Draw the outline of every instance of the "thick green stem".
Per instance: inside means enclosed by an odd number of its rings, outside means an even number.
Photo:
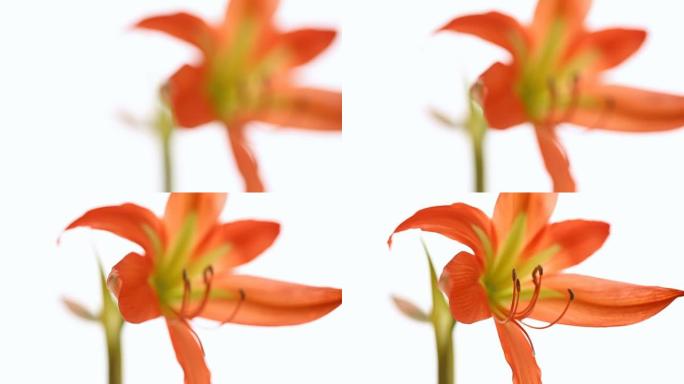
[[[474,169],[475,171],[475,192],[485,192],[485,173],[484,150],[484,138],[480,138],[474,137],[473,140]]]
[[[435,324],[435,332],[438,360],[438,384],[455,384],[455,354],[453,338],[453,332],[455,325],[455,323],[452,319],[449,324],[445,324],[442,329]]]
[[[161,140],[163,160],[164,180],[164,191],[169,192],[173,192],[173,172],[172,139],[172,131],[167,132],[161,132]]]
[[[108,289],[103,268],[98,259],[98,264],[100,271],[100,282],[103,305],[99,320],[105,333],[108,357],[108,372],[109,384],[122,384],[123,380],[123,370],[121,336],[123,328],[124,322],[117,305],[114,301]]]
[[[455,384],[455,349],[453,339],[453,335],[456,323],[450,311],[449,305],[439,287],[439,283],[433,263],[425,242],[423,241],[424,250],[429,264],[433,307],[430,316],[430,320],[433,326],[435,336],[438,361],[438,384]]]
[[[123,382],[122,350],[121,345],[121,335],[122,327],[120,326],[116,329],[110,330],[106,330],[106,336],[108,356],[108,384],[122,384]]]

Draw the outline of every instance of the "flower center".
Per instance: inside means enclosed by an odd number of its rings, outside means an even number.
[[[531,346],[532,344],[530,338],[523,326],[534,329],[547,329],[561,321],[576,298],[572,289],[567,289],[567,300],[564,308],[556,318],[556,319],[543,326],[537,326],[525,323],[523,320],[529,317],[532,313],[539,300],[542,292],[543,268],[539,265],[534,268],[531,276],[531,280],[534,286],[533,291],[525,308],[520,308],[521,299],[523,295],[522,284],[515,269],[513,269],[511,274],[513,291],[510,305],[508,309],[498,302],[491,303],[494,314],[494,319],[501,324],[505,324],[512,323],[522,330]]]

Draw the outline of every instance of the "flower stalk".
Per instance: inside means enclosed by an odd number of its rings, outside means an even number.
[[[453,336],[456,323],[451,314],[448,303],[440,289],[435,269],[430,254],[424,241],[423,246],[429,266],[430,272],[432,299],[432,310],[429,318],[434,330],[438,361],[438,384],[455,384],[455,352]]]
[[[121,337],[124,321],[114,300],[108,288],[103,268],[98,259],[98,263],[102,300],[102,308],[99,314],[94,313],[89,310],[80,304],[68,298],[63,299],[65,305],[70,312],[80,318],[87,321],[99,323],[104,331],[107,347],[108,369],[108,384],[123,384],[123,378],[122,347]]]
[[[432,308],[430,312],[426,313],[412,303],[406,300],[397,297],[393,297],[394,302],[398,309],[405,315],[417,321],[432,324],[436,342],[437,358],[438,384],[456,384],[454,334],[456,323],[450,311],[449,305],[446,300],[440,288],[439,283],[433,263],[429,252],[425,243],[423,241],[423,246],[429,266],[431,286]]]
[[[172,150],[173,142],[173,135],[175,127],[175,123],[165,87],[160,91],[160,102],[154,123],[154,127],[157,133],[160,143],[162,153],[163,173],[163,187],[165,192],[172,192],[174,187],[173,166],[173,154]]]
[[[469,113],[465,126],[471,140],[473,153],[474,177],[475,192],[485,192],[486,188],[485,151],[484,147],[488,126],[483,111],[476,95],[479,93],[479,85],[475,85],[469,93],[468,109]]]
[[[100,280],[103,304],[102,310],[99,319],[104,330],[106,339],[108,356],[108,384],[122,384],[123,380],[122,344],[121,338],[124,322],[117,305],[114,301],[108,289],[103,269],[101,264],[99,264]]]

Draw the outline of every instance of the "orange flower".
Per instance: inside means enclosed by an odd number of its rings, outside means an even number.
[[[159,218],[149,210],[133,204],[98,208],[87,212],[66,228],[86,227],[107,231],[138,244],[144,253],[130,253],[114,266],[108,278],[107,284],[117,298],[120,311],[125,320],[132,323],[140,323],[161,316],[165,318],[176,356],[185,373],[185,382],[191,384],[210,383],[210,373],[205,363],[201,343],[189,324],[189,320],[200,317],[220,322],[267,326],[288,325],[310,322],[327,314],[341,304],[341,289],[321,288],[288,283],[250,276],[233,274],[233,269],[254,259],[271,245],[279,234],[280,225],[273,222],[249,220],[221,223],[217,221],[225,203],[226,194],[171,194],[163,217]]]
[[[646,37],[646,32],[642,30],[617,28],[590,32],[583,23],[591,5],[591,0],[539,0],[532,24],[525,27],[512,17],[496,12],[459,17],[446,24],[440,31],[452,31],[471,34],[504,48],[512,55],[512,62],[505,64],[497,62],[481,75],[480,82],[483,87],[482,102],[486,118],[492,128],[505,129],[526,122],[534,124],[538,142],[548,171],[552,177],[555,191],[574,192],[576,188],[565,151],[556,135],[555,128],[558,124],[566,122],[590,128],[629,132],[647,132],[674,129],[684,125],[684,97],[652,92],[604,83],[601,79],[601,73],[624,62],[640,48]]]
[[[622,326],[642,321],[658,313],[675,299],[684,295],[684,291],[665,288],[640,286],[580,275],[563,273],[564,269],[579,264],[601,247],[609,233],[609,225],[603,222],[576,220],[548,223],[556,202],[556,194],[500,194],[491,219],[478,209],[462,203],[423,209],[399,225],[393,233],[415,228],[438,233],[468,246],[473,252],[460,252],[445,266],[439,283],[448,297],[452,315],[457,321],[468,324],[490,318],[494,319],[505,357],[513,370],[513,382],[523,384],[541,383],[541,373],[535,359],[533,346],[524,327],[543,329],[555,324],[594,327]],[[547,326],[537,327],[524,323],[526,317],[547,322]]]
[[[185,13],[147,18],[136,24],[140,28],[161,31],[196,47],[203,55],[198,65],[185,65],[169,79],[169,97],[178,124],[184,127],[192,128],[214,121],[220,121],[226,126],[236,163],[245,181],[247,191],[259,192],[264,190],[255,159],[244,137],[245,125],[251,121],[259,121],[282,126],[323,131],[340,131],[342,126],[342,93],[297,86],[293,80],[293,70],[313,60],[329,47],[336,36],[336,30],[306,29],[283,32],[274,24],[273,17],[279,4],[279,0],[231,0],[225,17],[221,25],[211,26],[198,17]]]

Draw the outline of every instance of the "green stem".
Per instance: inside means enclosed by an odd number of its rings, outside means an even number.
[[[173,177],[172,144],[172,131],[169,130],[168,132],[162,132],[161,135],[162,152],[163,156],[164,182],[164,191],[169,192],[173,192]]]
[[[453,335],[456,323],[451,313],[449,306],[444,295],[440,290],[439,283],[433,263],[430,254],[424,241],[422,241],[423,247],[429,264],[433,307],[430,316],[435,335],[438,360],[438,384],[455,384],[455,349],[453,341]]]
[[[108,357],[108,384],[123,384],[123,379],[122,375],[123,371],[122,362],[121,335],[122,328],[120,325],[118,328],[110,330],[105,329],[106,334]]]
[[[475,192],[485,192],[485,173],[484,150],[484,138],[473,137],[473,153],[474,157],[475,177]]]
[[[455,327],[455,323],[452,319],[448,322],[440,327],[436,323],[434,329],[435,333],[438,359],[438,384],[455,384],[455,352],[453,338],[453,332]]]

